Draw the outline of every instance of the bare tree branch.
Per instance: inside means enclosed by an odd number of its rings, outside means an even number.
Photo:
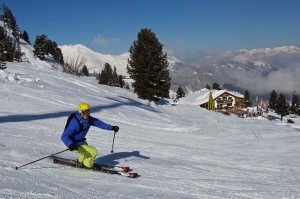
[[[64,69],[63,67],[64,72],[66,72],[71,74],[80,75],[81,71],[80,69],[83,67],[86,62],[86,60],[85,56],[78,55],[77,58],[75,54],[74,53],[73,57],[67,57],[66,59],[66,63]]]

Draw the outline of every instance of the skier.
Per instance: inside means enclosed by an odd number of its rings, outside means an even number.
[[[78,110],[75,114],[73,118],[68,119],[67,125],[61,137],[61,138],[64,143],[70,150],[80,154],[80,155],[76,162],[83,164],[86,168],[91,168],[94,166],[94,162],[97,155],[97,149],[93,146],[87,144],[85,137],[91,125],[103,129],[109,130],[113,130],[115,133],[118,132],[119,128],[118,126],[112,126],[103,122],[100,120],[91,116],[90,115],[90,105],[84,102],[78,105]]]

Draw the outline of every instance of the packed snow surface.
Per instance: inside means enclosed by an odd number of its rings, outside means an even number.
[[[38,63],[8,63],[6,71],[0,71],[0,96],[1,100],[0,121],[0,198],[28,198],[32,199],[49,198],[77,199],[88,198],[168,198],[177,199],[208,198],[212,199],[223,198],[300,198],[300,133],[299,118],[291,118],[297,123],[291,124],[278,120],[275,114],[272,120],[261,118],[242,119],[235,116],[227,116],[205,110],[196,105],[189,104],[186,99],[184,104],[173,104],[167,101],[156,104],[139,99],[130,90],[99,85],[94,77],[77,77],[53,70]],[[114,153],[110,153],[113,139],[113,132],[91,127],[86,140],[100,151],[95,162],[128,166],[140,176],[133,179],[53,164],[50,159],[45,159],[16,170],[14,168],[66,149],[60,138],[69,114],[76,110],[78,104],[84,101],[92,105],[92,115],[112,125],[118,125],[120,129],[115,138]],[[78,154],[68,151],[59,156],[75,159]]]

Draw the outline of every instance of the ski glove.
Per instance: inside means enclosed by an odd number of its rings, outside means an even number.
[[[119,130],[119,127],[117,126],[113,126],[112,129],[116,134]]]
[[[78,148],[79,147],[74,144],[72,144],[68,147],[70,151],[77,150]]]

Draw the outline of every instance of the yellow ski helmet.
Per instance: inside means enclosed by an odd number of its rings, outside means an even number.
[[[81,112],[86,110],[90,110],[90,108],[89,104],[85,103],[87,102],[82,102],[82,103],[78,105],[78,110],[81,114]]]

